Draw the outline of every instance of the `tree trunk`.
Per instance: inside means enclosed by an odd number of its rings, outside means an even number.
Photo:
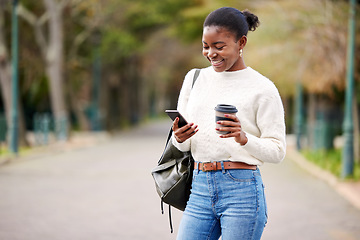
[[[4,106],[5,113],[8,126],[10,126],[10,120],[11,100],[11,66],[9,60],[8,53],[5,42],[4,33],[4,14],[3,9],[0,9],[0,78],[1,90]]]
[[[2,57],[4,57],[0,51],[0,81],[2,97],[4,105],[4,107],[6,119],[8,126],[10,126],[10,120],[11,100],[11,68],[8,61]],[[1,47],[1,39],[0,41],[0,49]]]
[[[90,124],[83,110],[83,108],[81,105],[81,101],[78,101],[78,99],[75,92],[70,88],[68,88],[68,95],[71,106],[71,108],[73,111],[75,115],[77,120],[78,120],[79,128],[82,131],[89,131],[90,129]]]
[[[48,32],[49,36],[48,43],[48,47],[46,53],[46,71],[50,81],[50,87],[51,103],[53,114],[54,115],[56,128],[58,132],[58,138],[62,140],[66,140],[67,136],[68,126],[68,120],[67,111],[65,105],[64,93],[63,86],[63,46],[64,42],[63,31],[63,21],[62,10],[54,0],[43,0],[49,15]]]

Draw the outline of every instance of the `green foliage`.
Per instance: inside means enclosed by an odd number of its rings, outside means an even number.
[[[177,37],[182,40],[186,43],[194,42],[196,39],[200,45],[201,38],[203,22],[205,18],[210,11],[210,10],[203,6],[199,6],[191,8],[187,9],[180,14],[177,19],[176,19],[171,23],[171,27],[170,32],[172,36]]]
[[[141,101],[146,103],[152,97],[154,101],[162,102],[161,109],[169,102],[176,103],[176,99],[169,100],[169,96],[176,98],[185,73],[193,67],[203,67],[208,65],[201,55],[201,38],[203,21],[211,11],[223,6],[230,6],[243,10],[247,8],[259,17],[261,25],[255,32],[250,32],[244,54],[246,64],[257,70],[275,82],[282,96],[289,97],[294,94],[294,83],[301,79],[306,85],[306,89],[318,89],[333,92],[336,98],[343,98],[341,88],[344,78],[340,78],[341,69],[334,74],[330,74],[332,70],[343,66],[345,50],[341,39],[346,38],[347,14],[347,1],[319,1],[257,0],[253,1],[237,0],[87,0],[83,1],[70,1],[64,12],[65,43],[66,67],[64,71],[66,78],[66,94],[79,97],[83,106],[87,106],[91,101],[91,72],[93,61],[93,51],[94,45],[91,36],[95,28],[102,32],[101,48],[103,73],[103,85],[107,91],[118,92],[117,86],[128,88],[131,96],[146,96]],[[44,63],[41,59],[40,50],[36,43],[33,28],[20,18],[21,40],[20,48],[21,64],[21,93],[31,105],[42,106],[41,101],[48,101],[46,96],[50,92],[45,80]],[[45,10],[43,1],[21,0],[22,4],[38,17],[43,15]],[[9,11],[6,11],[6,38],[10,39],[11,28]],[[80,34],[87,31],[89,32],[84,41],[74,48],[74,42]],[[122,99],[126,94],[117,94],[118,99],[107,100],[111,102],[127,102],[131,100]],[[304,74],[299,70],[303,61],[306,61]],[[360,69],[360,64],[357,64],[357,73]],[[355,88],[359,90],[359,83]],[[138,109],[147,109],[143,106]],[[358,34],[358,45],[360,39]],[[360,54],[356,54],[358,59]]]
[[[305,84],[305,89],[313,93],[323,93],[329,95],[333,94],[334,90],[343,91],[344,87],[344,80],[346,64],[346,49],[348,6],[347,2],[337,1],[296,1],[279,0],[275,1],[254,1],[256,7],[254,11],[258,16],[261,23],[259,28],[253,33],[249,33],[248,39],[249,39],[246,49],[250,52],[245,56],[248,64],[261,72],[275,82],[279,89],[281,94],[285,96],[292,96],[294,93],[294,85],[297,81],[301,81]]]
[[[123,31],[127,31],[137,37],[143,38],[150,34],[154,33],[157,29],[171,25],[172,22],[176,22],[183,10],[194,5],[198,1],[190,0],[185,0],[181,1],[177,0],[165,0],[161,1],[153,0],[139,0],[135,1],[131,0],[125,0],[117,5],[115,5],[116,1],[112,0],[113,4],[109,4],[112,9],[109,11],[115,21],[115,22],[108,24],[110,25],[114,24]],[[117,6],[115,9],[114,6]]]
[[[32,11],[38,15],[42,14],[43,13],[45,8],[44,8],[43,4],[39,4],[40,1],[26,0],[20,0],[19,2],[24,5],[27,9],[31,9],[31,11]]]
[[[48,99],[48,95],[49,87],[48,79],[44,76],[43,77],[38,79],[37,81],[33,81],[33,82],[28,90],[27,94],[29,95],[28,100],[30,105],[37,106],[42,105],[43,102],[44,104],[44,99]]]
[[[340,178],[341,177],[342,167],[342,149],[333,149],[328,151],[322,150],[313,151],[309,150],[303,150],[302,153],[305,157],[305,158],[314,163],[320,167],[330,172],[336,176]],[[357,162],[354,167],[354,176],[351,178],[355,180],[360,180],[360,164]]]
[[[153,28],[166,23],[166,16],[162,14],[157,14],[157,4],[150,4],[154,1],[147,1],[142,0],[140,1],[135,1],[127,7],[127,9],[124,14],[124,27],[130,31],[134,34],[143,35],[150,33]]]
[[[112,21],[107,21],[101,28],[103,35],[101,47],[104,63],[110,65],[122,64],[121,67],[128,68],[128,64],[133,64],[126,58],[132,58],[136,56],[144,55],[146,50],[148,41],[152,35],[157,33],[159,29],[167,27],[174,17],[175,20],[180,10],[190,4],[190,0],[183,1],[165,0],[167,1],[145,0],[139,0],[135,1],[131,0],[125,0],[118,3],[118,1],[110,0],[106,7],[107,17]]]
[[[110,63],[116,61],[119,59],[123,59],[129,57],[138,52],[143,48],[143,44],[131,34],[128,32],[122,31],[118,29],[112,28],[114,27],[109,27],[103,31],[102,48],[102,52],[106,57],[104,60],[105,63]]]

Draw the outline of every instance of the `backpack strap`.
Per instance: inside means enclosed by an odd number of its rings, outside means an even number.
[[[193,78],[192,89],[200,73],[201,69],[196,69],[194,74]],[[172,135],[172,128],[171,128],[166,142],[168,142],[170,139]]]
[[[169,218],[170,230],[172,234],[173,232],[172,218],[171,211],[171,205],[169,205]],[[202,69],[196,69],[194,75],[193,80],[192,87],[192,89],[200,73],[200,70]],[[169,133],[166,145],[167,145],[172,135],[172,128],[171,128]],[[162,198],[161,200],[161,210],[162,214],[164,214],[163,203]]]
[[[201,69],[196,69],[196,70],[194,74],[192,86],[193,87],[200,73]]]

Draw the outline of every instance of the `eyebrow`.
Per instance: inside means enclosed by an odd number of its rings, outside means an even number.
[[[216,42],[212,43],[213,45],[220,44],[225,44],[225,42],[219,41],[220,42]],[[204,41],[202,41],[203,43],[208,45],[209,44]]]

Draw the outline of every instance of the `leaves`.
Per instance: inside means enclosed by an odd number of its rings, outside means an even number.
[[[268,76],[277,83],[281,91],[286,95],[293,94],[292,89],[292,85],[299,80],[303,82],[308,91],[318,93],[333,94],[333,88],[343,91],[346,65],[346,49],[348,5],[344,2],[335,2],[326,0],[318,1],[312,1],[308,0],[299,2],[279,0],[280,1],[269,1],[265,5],[258,6],[256,11],[259,15],[261,23],[260,28],[249,37],[252,44],[251,52],[256,54],[253,56],[249,56],[249,61],[257,68],[264,70],[264,74]]]
[[[104,85],[108,84],[107,91],[119,91],[115,87],[120,85],[138,93],[133,96],[155,96],[159,109],[163,109],[170,96],[177,95],[185,73],[193,67],[203,67],[208,65],[201,55],[201,39],[203,20],[212,10],[224,6],[230,6],[243,10],[247,8],[259,17],[261,24],[255,32],[250,32],[244,54],[246,63],[274,81],[283,96],[293,96],[295,82],[302,81],[308,92],[332,94],[343,90],[345,83],[347,32],[348,1],[312,0],[297,1],[279,0],[258,0],[252,1],[222,0],[70,0],[64,10],[65,45],[66,67],[65,72],[67,88],[73,90],[73,96],[80,96],[85,105],[91,102],[91,94],[80,94],[91,92],[93,53],[99,43],[101,49]],[[35,95],[30,99],[38,99],[44,95],[44,91],[31,85],[41,87],[44,80],[44,65],[31,28],[26,22],[20,20],[21,36],[21,81],[23,94]],[[38,17],[44,14],[45,9],[41,1],[21,0],[22,4]],[[97,44],[93,38],[97,31],[101,33],[101,41]],[[125,95],[119,94],[117,102],[126,102]],[[6,33],[10,32],[11,24],[6,24]],[[360,70],[360,64],[356,64],[358,78]],[[359,30],[356,45],[360,44]],[[8,11],[6,22],[9,22],[10,13]],[[356,54],[358,62],[360,58],[360,54]],[[141,100],[146,103],[147,99]]]
[[[104,31],[104,35],[102,41],[102,53],[106,55],[105,62],[110,63],[116,61],[120,58],[120,59],[124,59],[131,56],[136,53],[140,51],[143,46],[143,44],[131,34],[129,32],[123,31],[109,27]]]

